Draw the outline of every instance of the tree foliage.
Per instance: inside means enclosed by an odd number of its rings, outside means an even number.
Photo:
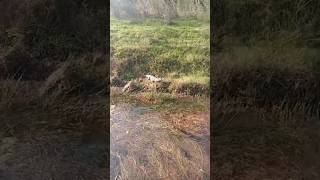
[[[126,18],[131,17],[135,18],[152,17],[159,17],[169,21],[173,18],[180,16],[180,17],[191,16],[209,16],[209,0],[111,0],[111,15],[120,18]]]

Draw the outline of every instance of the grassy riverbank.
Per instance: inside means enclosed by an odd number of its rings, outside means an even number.
[[[148,73],[171,79],[178,79],[181,81],[189,81],[191,82],[198,81],[208,85],[209,81],[209,52],[210,48],[209,43],[209,22],[193,19],[177,19],[173,21],[171,25],[167,25],[161,19],[148,19],[141,21],[131,21],[111,19],[111,57],[111,76],[119,76],[124,79],[131,80],[129,79],[140,77]]]

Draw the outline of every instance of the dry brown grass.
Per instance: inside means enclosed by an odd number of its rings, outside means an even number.
[[[0,82],[0,96],[1,100],[0,109],[0,149],[12,153],[0,156],[0,163],[1,178],[10,179],[81,179],[108,179],[108,167],[106,162],[108,161],[108,145],[107,141],[108,137],[107,124],[107,100],[98,95],[92,96],[67,96],[61,95],[56,97],[55,93],[49,95],[39,96],[39,88],[43,83],[41,82],[6,80]],[[2,140],[7,138],[15,140],[13,145],[9,147]]]
[[[20,125],[23,127],[30,127],[36,130],[37,124],[42,124],[48,129],[63,128],[63,127],[81,130],[89,129],[95,126],[99,127],[101,124],[105,125],[106,123],[105,119],[106,115],[107,100],[102,99],[98,96],[93,97],[69,96],[57,96],[53,93],[52,95],[40,96],[39,93],[39,87],[43,83],[39,82],[21,81],[7,80],[5,81],[1,81],[0,96],[1,99],[0,108],[2,119],[1,123],[10,123],[7,125],[14,124],[14,126]],[[15,119],[16,116],[16,122],[8,122],[8,119]],[[22,120],[18,119],[23,115],[27,116]]]
[[[320,144],[309,140],[319,136],[319,126],[313,120],[319,118],[314,114],[307,112],[304,105],[298,104],[293,107],[285,105],[279,106],[274,104],[272,107],[264,106],[262,107],[247,99],[224,99],[224,101],[216,102],[211,124],[213,131],[213,146],[211,150],[212,165],[211,178],[218,179],[310,179],[318,179],[320,175],[318,171],[320,167],[318,163],[310,164],[312,160],[320,157],[320,153],[316,150]]]
[[[135,145],[133,147],[131,143],[126,147],[130,149],[128,153],[125,157],[117,156],[119,159],[120,172],[116,175],[122,179],[188,179],[186,178],[199,179],[208,179],[208,174],[203,174],[208,171],[208,158],[198,144],[191,141],[182,141],[173,137],[164,136],[163,138],[153,139],[152,148],[145,149],[147,145],[144,139],[134,140]],[[166,140],[165,137],[170,139],[170,141]],[[183,149],[184,145],[188,149]],[[186,158],[190,156],[190,159]]]
[[[0,82],[0,109],[7,110],[12,108],[16,108],[15,105],[28,106],[34,99],[36,97],[37,91],[36,89],[39,87],[40,83],[35,81],[26,81],[18,80],[8,79]]]
[[[128,107],[123,107],[126,109],[118,110],[124,106],[117,104],[115,109],[111,115],[111,177],[118,179],[205,179],[209,179],[209,152],[203,144],[209,145],[208,139],[200,139],[201,143],[196,141],[180,131],[170,126],[172,126],[160,113],[151,111],[143,112],[140,109],[133,113]]]
[[[212,131],[213,143],[211,150],[212,165],[211,178],[216,179],[246,179],[320,179],[319,163],[310,163],[314,159],[320,158],[320,154],[318,150],[320,143],[310,140],[319,136],[319,93],[319,79],[317,75],[317,67],[313,67],[312,58],[314,50],[299,46],[284,39],[273,41],[259,41],[245,46],[240,43],[238,47],[235,42],[231,42],[222,52],[215,54],[213,58],[211,86],[212,90],[211,115],[212,122],[210,122]]]
[[[177,129],[187,133],[193,136],[208,136],[210,135],[209,130],[209,112],[204,110],[180,110],[173,113],[166,112],[163,116],[166,121],[175,129]]]
[[[233,45],[216,54],[213,58],[213,63],[211,67],[212,77],[212,81],[211,85],[213,98],[220,101],[227,98],[231,99],[238,98],[243,98],[238,103],[247,103],[242,100],[249,99],[255,104],[269,107],[274,105],[279,106],[288,106],[295,109],[295,106],[303,104],[306,111],[317,111],[319,108],[318,102],[320,98],[318,93],[319,89],[319,81],[317,60],[319,56],[316,49],[302,47],[290,42],[290,40],[280,39],[272,41],[258,41],[246,46],[239,46]]]
[[[42,132],[35,134],[31,134],[22,138],[11,138],[13,142],[11,145],[6,147],[9,143],[0,141],[0,150],[5,153],[0,155],[0,162],[1,178],[6,179],[32,179],[36,180],[49,179],[59,179],[63,180],[74,179],[84,180],[88,179],[101,180],[105,180],[109,179],[107,166],[107,144],[95,142],[95,141],[84,141],[81,136],[75,133]]]

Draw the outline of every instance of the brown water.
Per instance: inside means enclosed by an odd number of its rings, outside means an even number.
[[[180,131],[171,128],[163,117],[161,113],[136,104],[119,103],[111,106],[111,123],[110,131],[111,135],[110,150],[111,154],[110,163],[110,173],[111,179],[119,180],[122,179],[171,179],[175,180],[186,179],[190,179],[194,180],[201,179],[209,179],[209,140],[208,136],[195,138],[191,137]]]

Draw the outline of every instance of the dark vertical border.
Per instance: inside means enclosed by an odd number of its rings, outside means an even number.
[[[214,93],[213,86],[214,82],[213,81],[213,67],[214,69],[213,60],[213,52],[214,36],[215,26],[214,28],[215,20],[214,15],[216,8],[216,0],[210,2],[210,91],[209,89],[210,95],[210,120],[209,124],[210,130],[210,177],[212,177],[213,168],[212,164],[213,158],[212,154],[211,154],[213,146],[213,108],[213,91]]]
[[[211,175],[213,171],[212,166],[212,161],[211,150],[213,147],[213,139],[212,135],[213,131],[212,125],[213,109],[212,111],[213,105],[213,88],[212,90],[213,85],[212,68],[213,70],[212,56],[213,52],[212,48],[213,40],[213,29],[214,31],[213,24],[213,18],[214,6],[215,0],[214,1],[210,1],[210,85],[209,83],[210,90],[209,88],[210,108],[209,124],[210,132],[210,155],[209,153],[210,161],[210,177],[212,177],[212,175]]]
[[[210,176],[213,177],[214,168],[213,165],[213,155],[212,155],[214,147],[214,124],[215,122],[214,117],[215,109],[214,105],[216,100],[214,95],[215,91],[214,72],[215,68],[214,57],[215,52],[219,51],[220,50],[219,39],[221,39],[223,35],[223,27],[222,27],[225,21],[224,2],[224,0],[212,0],[214,1],[210,1],[210,124],[209,122],[210,128]]]
[[[106,9],[106,21],[105,19],[106,24],[105,29],[106,35],[105,48],[105,52],[107,63],[106,71],[107,85],[107,91],[106,95],[107,95],[106,101],[107,105],[106,114],[106,129],[108,133],[107,143],[108,145],[107,162],[108,166],[107,169],[109,178],[110,180],[110,85],[109,81],[110,77],[110,2],[111,1],[107,0]]]
[[[210,95],[210,120],[209,124],[210,130],[210,177],[212,177],[213,168],[212,164],[213,158],[212,154],[211,154],[213,146],[213,125],[212,127],[213,121],[213,83],[214,85],[213,78],[213,46],[212,46],[214,42],[213,39],[215,27],[214,26],[215,21],[214,17],[216,2],[218,0],[215,0],[210,2],[210,91],[209,89]]]

